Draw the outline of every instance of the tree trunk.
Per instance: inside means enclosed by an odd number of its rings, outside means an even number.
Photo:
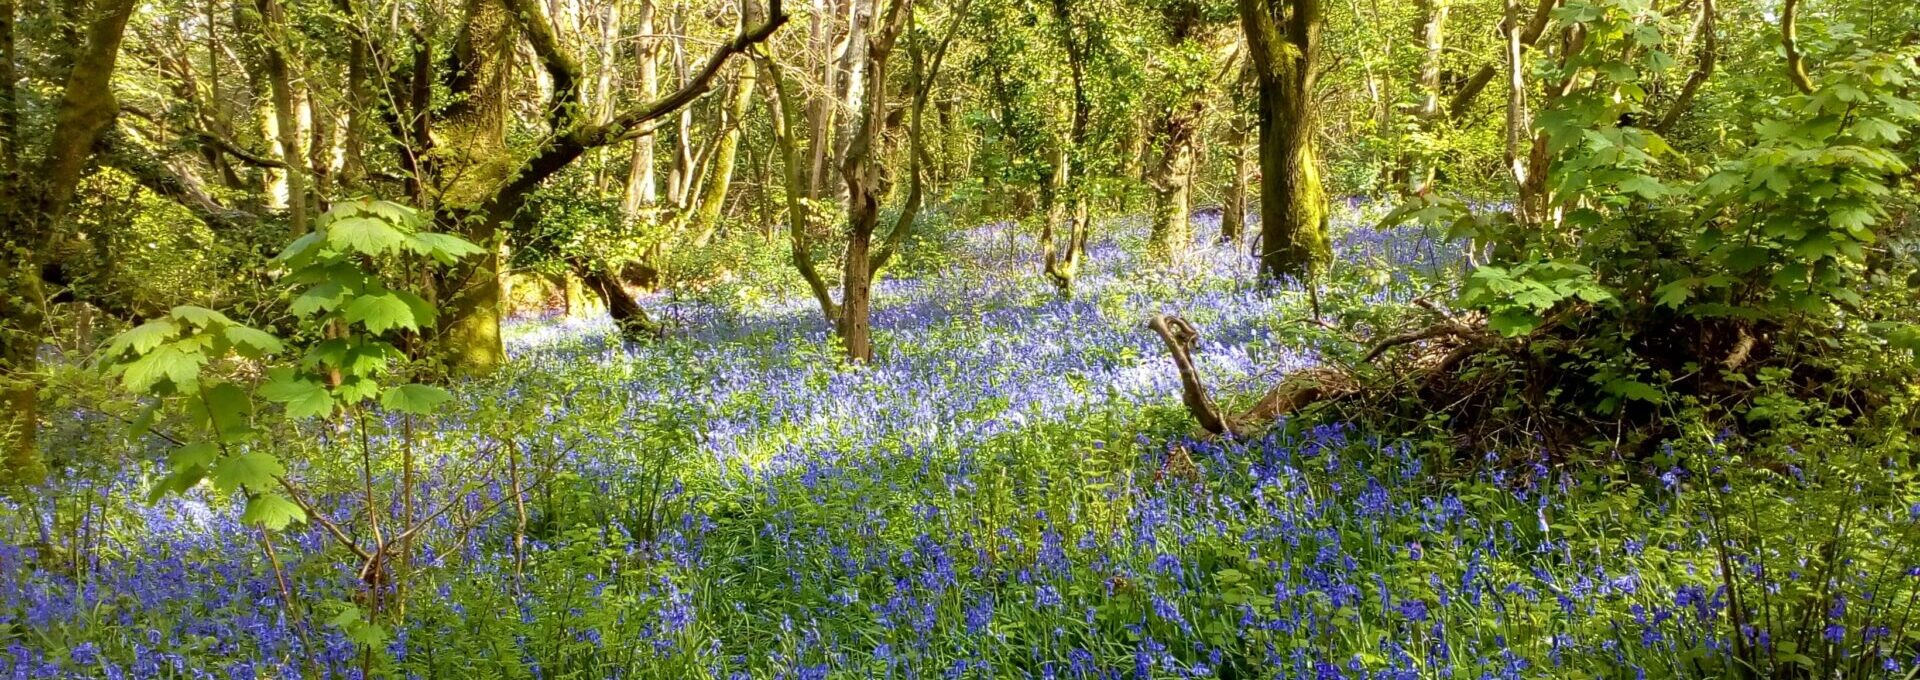
[[[634,342],[660,337],[662,330],[620,283],[619,279],[578,259],[570,261],[574,276],[588,289],[592,291],[600,298],[623,339]]]
[[[692,243],[695,248],[706,248],[717,229],[734,172],[745,116],[752,99],[753,85],[757,77],[752,62],[743,62],[735,87],[735,91],[721,123],[723,131],[717,143],[711,173],[692,218],[695,236]]]
[[[848,245],[843,273],[843,288],[839,319],[836,324],[836,332],[843,346],[846,358],[850,361],[863,363],[872,361],[873,353],[870,334],[871,250],[871,235],[876,211],[863,211],[864,215],[854,219],[868,221],[865,232],[855,223]]]
[[[1199,116],[1198,104],[1180,103],[1169,109],[1162,120],[1160,134],[1163,152],[1150,183],[1156,200],[1148,247],[1150,257],[1163,263],[1173,263],[1185,254],[1192,239],[1191,226],[1190,190],[1194,160],[1193,127]]]
[[[283,170],[286,184],[289,224],[294,237],[308,232],[306,186],[303,169],[305,165],[300,138],[299,116],[288,57],[288,42],[285,32],[285,19],[279,0],[258,0],[265,36],[263,57],[274,110],[275,132],[282,159],[286,166]]]
[[[467,20],[456,40],[453,57],[457,66],[449,75],[449,90],[456,100],[443,115],[436,144],[448,153],[442,158],[440,228],[461,233],[486,251],[443,272],[438,289],[443,306],[440,328],[440,351],[451,370],[465,374],[488,374],[505,359],[500,333],[502,290],[498,236],[499,217],[487,214],[485,206],[517,163],[505,147],[505,126],[511,57],[516,35],[508,9],[502,0],[467,0]]]
[[[1314,274],[1331,262],[1331,251],[1327,231],[1326,201],[1313,142],[1315,124],[1312,99],[1323,15],[1319,0],[1240,0],[1239,4],[1248,41],[1250,61],[1256,73],[1261,177],[1262,246],[1260,254],[1262,275],[1271,279],[1290,278],[1309,283]]]
[[[32,184],[23,183],[17,172],[0,174],[0,194],[10,198],[0,215],[0,406],[0,485],[37,483],[46,472],[38,456],[39,397],[38,352],[42,344],[45,301],[39,272],[59,236],[58,231],[94,148],[120,110],[110,86],[128,19],[134,6],[133,0],[103,0],[90,7],[84,46],[78,49],[55,112],[52,134]],[[6,29],[11,30],[14,7],[8,4]],[[12,106],[13,81],[2,88]],[[8,140],[10,156],[18,138]]]
[[[1069,0],[1053,0],[1050,6],[1063,48],[1067,55],[1072,94],[1072,104],[1068,135],[1056,151],[1048,205],[1048,223],[1043,226],[1041,238],[1043,272],[1063,297],[1070,298],[1079,263],[1090,228],[1086,196],[1074,174],[1076,162],[1085,151],[1091,114],[1091,103],[1086,82],[1089,44],[1075,28]],[[1052,232],[1064,222],[1067,226],[1065,251],[1057,251]]]
[[[1410,195],[1422,195],[1430,191],[1435,172],[1428,140],[1441,117],[1441,60],[1444,48],[1444,28],[1450,9],[1450,0],[1422,0],[1419,34],[1425,48],[1419,82],[1423,102],[1415,117],[1418,130],[1423,138],[1408,146],[1411,150],[1404,162],[1409,169],[1406,188]]]
[[[626,219],[632,222],[650,218],[649,212],[657,200],[657,181],[655,177],[654,156],[655,136],[650,132],[635,139],[622,211]],[[658,96],[657,43],[650,37],[638,38],[639,66],[639,81],[642,97],[650,102]],[[655,7],[651,0],[643,0],[639,8],[638,31],[643,37],[653,34]]]
[[[1240,244],[1246,230],[1249,157],[1247,146],[1248,129],[1250,124],[1241,105],[1236,102],[1232,105],[1236,109],[1227,122],[1228,132],[1226,141],[1231,158],[1229,175],[1223,191],[1222,219],[1219,242],[1223,244]]]

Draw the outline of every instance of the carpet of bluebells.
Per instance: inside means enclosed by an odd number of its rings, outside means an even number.
[[[1857,660],[1858,676],[1913,677],[1914,505],[1867,507],[1883,543],[1871,567],[1819,562],[1816,573],[1762,567],[1796,558],[1780,545],[1745,556],[1716,549],[1715,489],[1677,455],[1623,466],[1574,467],[1460,453],[1338,422],[1291,422],[1254,441],[1196,441],[1178,401],[1178,376],[1143,320],[1155,311],[1183,313],[1204,333],[1196,362],[1220,392],[1246,398],[1286,373],[1327,360],[1300,289],[1260,289],[1243,248],[1212,245],[1218,217],[1203,215],[1187,266],[1160,272],[1136,262],[1146,225],[1125,220],[1104,226],[1073,299],[1060,300],[1039,275],[1026,237],[994,224],[922,246],[942,259],[910,263],[876,289],[876,362],[860,369],[838,367],[826,326],[809,300],[739,289],[698,298],[653,300],[677,331],[658,345],[623,346],[603,320],[527,319],[511,329],[513,364],[501,378],[461,387],[458,406],[428,430],[415,512],[449,506],[418,539],[398,602],[378,637],[350,636],[330,607],[354,598],[355,566],[310,522],[274,537],[299,608],[286,608],[257,530],[240,524],[235,502],[203,493],[145,503],[149,465],[56,480],[30,501],[0,506],[0,678],[288,678],[384,676],[434,678],[1543,678],[1719,677],[1756,655],[1789,670],[1816,647]],[[1342,272],[1323,295],[1328,310],[1404,304],[1431,278],[1458,273],[1458,250],[1417,229],[1348,228],[1338,238]],[[1802,628],[1731,621],[1724,569],[1739,570],[1765,593],[1821,602]],[[542,484],[528,495],[524,547],[502,475],[461,481],[510,450]],[[73,446],[116,447],[131,462],[158,458],[164,443],[119,438],[78,412],[60,430]],[[318,432],[290,477],[326,479],[331,438]],[[343,526],[368,513],[362,497],[346,484],[320,504]]]

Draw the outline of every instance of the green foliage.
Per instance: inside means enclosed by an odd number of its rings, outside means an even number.
[[[1477,268],[1463,286],[1460,301],[1461,305],[1486,310],[1489,315],[1488,327],[1508,337],[1524,335],[1537,329],[1551,311],[1563,304],[1578,302],[1596,304],[1610,301],[1614,296],[1594,278],[1593,270],[1581,264],[1550,260],[1536,260],[1516,264],[1510,267],[1488,265]]]
[[[275,259],[288,269],[285,279],[301,288],[288,308],[319,335],[296,366],[282,366],[271,372],[261,395],[268,400],[283,403],[293,417],[325,416],[338,408],[379,396],[388,407],[409,411],[431,407],[430,387],[402,386],[382,390],[381,380],[404,354],[395,343],[401,331],[418,331],[435,323],[436,309],[421,296],[409,290],[409,273],[431,263],[450,263],[481,252],[479,247],[454,235],[420,231],[420,216],[407,207],[385,201],[350,201],[338,203],[318,220],[318,230],[295,241]]]
[[[418,264],[409,258],[449,264],[480,250],[459,237],[420,231],[418,213],[397,204],[379,201],[345,201],[320,217],[319,230],[296,240],[275,260],[289,269],[284,279],[304,288],[287,303],[314,339],[298,359],[282,358],[287,345],[270,333],[237,323],[219,311],[185,304],[120,334],[101,350],[101,366],[129,392],[154,397],[153,410],[171,404],[180,408],[203,439],[176,443],[168,458],[167,475],[154,485],[150,498],[186,492],[207,479],[218,493],[239,493],[248,500],[242,521],[277,530],[307,519],[304,509],[281,491],[286,466],[256,423],[262,418],[255,400],[282,404],[289,419],[323,418],[377,395],[383,408],[412,415],[425,415],[452,398],[443,388],[408,383],[382,388],[376,381],[389,373],[391,363],[404,355],[391,341],[399,330],[416,330],[434,320],[434,307],[399,285]],[[144,431],[152,422],[143,419],[135,428]]]

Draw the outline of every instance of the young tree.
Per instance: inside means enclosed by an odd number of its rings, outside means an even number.
[[[847,224],[838,302],[816,266],[808,236],[811,210],[804,200],[818,176],[802,169],[798,144],[793,135],[802,108],[819,111],[821,106],[803,107],[790,90],[780,62],[767,52],[758,56],[773,93],[773,137],[783,161],[787,191],[789,230],[793,260],[839,339],[849,362],[866,362],[872,359],[870,316],[872,282],[905,242],[924,200],[924,167],[928,161],[923,125],[925,107],[947,49],[970,0],[960,0],[931,55],[926,54],[918,34],[912,31],[915,10],[910,0],[855,0],[847,46],[852,57],[844,69],[850,79],[843,104],[859,113],[844,132],[849,135],[839,170],[846,189]],[[899,209],[884,235],[880,233],[881,204],[886,188],[881,166],[882,138],[891,106],[889,94],[894,53],[901,39],[906,38],[909,66],[906,84],[907,191]],[[812,144],[816,160],[824,153],[825,135],[815,134]],[[877,250],[873,239],[883,237]],[[830,87],[818,96],[833,94]]]

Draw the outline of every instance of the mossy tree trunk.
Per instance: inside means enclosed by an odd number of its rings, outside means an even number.
[[[1312,100],[1324,14],[1320,0],[1238,0],[1247,41],[1249,58],[1256,77],[1259,155],[1261,170],[1261,269],[1263,276],[1308,281],[1331,261],[1326,198],[1314,145],[1315,118]]]
[[[691,220],[694,236],[691,244],[696,248],[705,248],[716,233],[734,173],[746,114],[751,103],[756,76],[754,64],[745,61],[734,85],[735,89],[727,107],[723,112],[722,131],[714,151],[710,174]]]
[[[131,0],[99,0],[80,9],[86,26],[83,44],[77,44],[54,115],[53,125],[42,160],[30,177],[14,166],[19,142],[14,81],[10,78],[0,90],[5,102],[0,117],[7,129],[6,165],[0,171],[0,239],[0,409],[0,487],[38,482],[46,472],[38,453],[40,368],[37,359],[44,335],[43,321],[46,302],[40,273],[58,240],[67,209],[99,140],[110,129],[120,107],[110,87],[126,26],[135,3]],[[12,31],[15,7],[9,2],[1,10],[7,14],[1,48],[12,65]]]
[[[1154,207],[1148,249],[1150,257],[1163,263],[1175,263],[1185,254],[1192,240],[1190,195],[1196,153],[1195,146],[1196,130],[1202,117],[1204,86],[1193,74],[1170,68],[1156,79],[1167,89],[1153,133],[1161,155],[1146,177],[1154,196]],[[1162,5],[1165,34],[1171,53],[1182,54],[1194,51],[1199,41],[1202,8],[1194,1],[1174,1]]]
[[[481,209],[514,169],[504,138],[513,54],[518,35],[505,0],[467,0],[464,21],[445,72],[446,86],[453,100],[436,124],[434,165],[441,206],[437,216],[443,230],[458,232],[487,250],[482,256],[471,258],[441,274],[438,291],[442,308],[439,344],[440,356],[455,373],[486,374],[505,360],[500,334],[502,290],[500,267],[499,224]]]

